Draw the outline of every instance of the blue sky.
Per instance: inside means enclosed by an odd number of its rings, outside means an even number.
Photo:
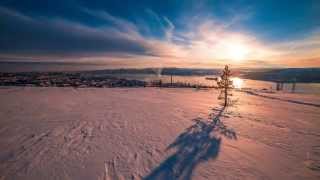
[[[2,0],[0,4],[0,20],[1,24],[0,35],[0,61],[62,61],[108,63],[112,65],[127,66],[197,66],[201,67],[216,66],[223,64],[233,64],[240,66],[319,66],[320,2],[316,0],[263,0],[231,0],[227,1],[217,0],[193,0],[131,1],[66,0],[46,1],[27,0],[23,1],[13,0]]]

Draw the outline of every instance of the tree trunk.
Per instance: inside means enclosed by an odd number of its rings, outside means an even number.
[[[227,87],[225,87],[225,93],[224,91],[225,95],[224,97],[225,99],[224,106],[227,106]]]

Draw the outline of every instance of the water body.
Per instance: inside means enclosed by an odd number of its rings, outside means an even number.
[[[118,75],[113,75],[121,78],[132,79],[147,81],[147,82],[156,81],[160,80],[165,83],[170,83],[171,79],[171,76],[166,75],[162,75],[140,74],[120,74]],[[190,84],[206,85],[210,86],[215,85],[216,87],[216,81],[206,79],[206,77],[216,77],[214,76],[172,76],[173,82],[191,83]],[[241,79],[242,83],[241,81],[240,87],[238,84],[238,88],[266,89],[271,90],[276,90],[276,83],[271,82],[267,81],[254,80],[246,79]],[[320,96],[320,83],[296,83],[295,93],[315,94],[319,94]],[[291,92],[292,86],[292,84],[284,84],[283,90],[281,91],[287,92]]]

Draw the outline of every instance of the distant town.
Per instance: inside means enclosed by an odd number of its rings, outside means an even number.
[[[215,86],[210,86],[180,82],[163,82],[160,80],[156,80],[148,82],[141,80],[121,78],[117,75],[122,74],[143,74],[175,76],[199,76],[220,75],[220,69],[197,69],[175,68],[165,68],[161,69],[153,68],[147,68],[145,69],[122,69],[104,70],[88,71],[66,72],[0,72],[0,86],[26,86],[49,87],[53,86],[58,87],[136,87],[156,86],[163,87],[174,87],[211,88]],[[248,69],[237,69],[233,70],[233,75],[243,78],[276,82],[320,82],[320,68],[300,68],[298,69],[292,68],[290,69],[256,69],[252,70]]]

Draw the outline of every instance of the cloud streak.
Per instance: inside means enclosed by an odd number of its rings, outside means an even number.
[[[87,56],[100,54],[115,53],[146,54],[148,50],[142,39],[133,33],[135,30],[129,28],[133,28],[128,23],[119,21],[111,16],[108,17],[107,14],[100,14],[108,18],[122,28],[127,28],[126,31],[120,31],[118,27],[106,27],[94,28],[82,24],[61,19],[35,18],[29,17],[14,11],[2,8],[1,7],[0,12],[2,28],[0,30],[1,35],[0,48],[1,54],[30,55],[38,56],[39,55],[63,57],[74,56]],[[125,24],[128,27],[124,27]]]
[[[60,61],[110,63],[115,65],[128,66],[132,67],[153,66],[207,67],[220,66],[224,64],[231,64],[237,66],[255,67],[303,66],[303,63],[298,59],[308,59],[306,66],[319,66],[320,48],[320,33],[316,31],[315,33],[305,38],[278,43],[263,42],[253,35],[247,32],[236,32],[232,30],[233,25],[249,17],[245,15],[238,15],[226,23],[210,18],[190,18],[185,28],[178,30],[173,22],[165,16],[160,16],[150,9],[145,10],[158,24],[164,36],[159,38],[147,36],[143,33],[142,28],[148,28],[147,24],[140,26],[133,22],[114,16],[104,10],[92,10],[85,8],[79,8],[84,15],[102,21],[99,25],[95,26],[85,24],[60,18],[32,17],[10,9],[0,7],[1,36],[0,47],[0,60]]]

